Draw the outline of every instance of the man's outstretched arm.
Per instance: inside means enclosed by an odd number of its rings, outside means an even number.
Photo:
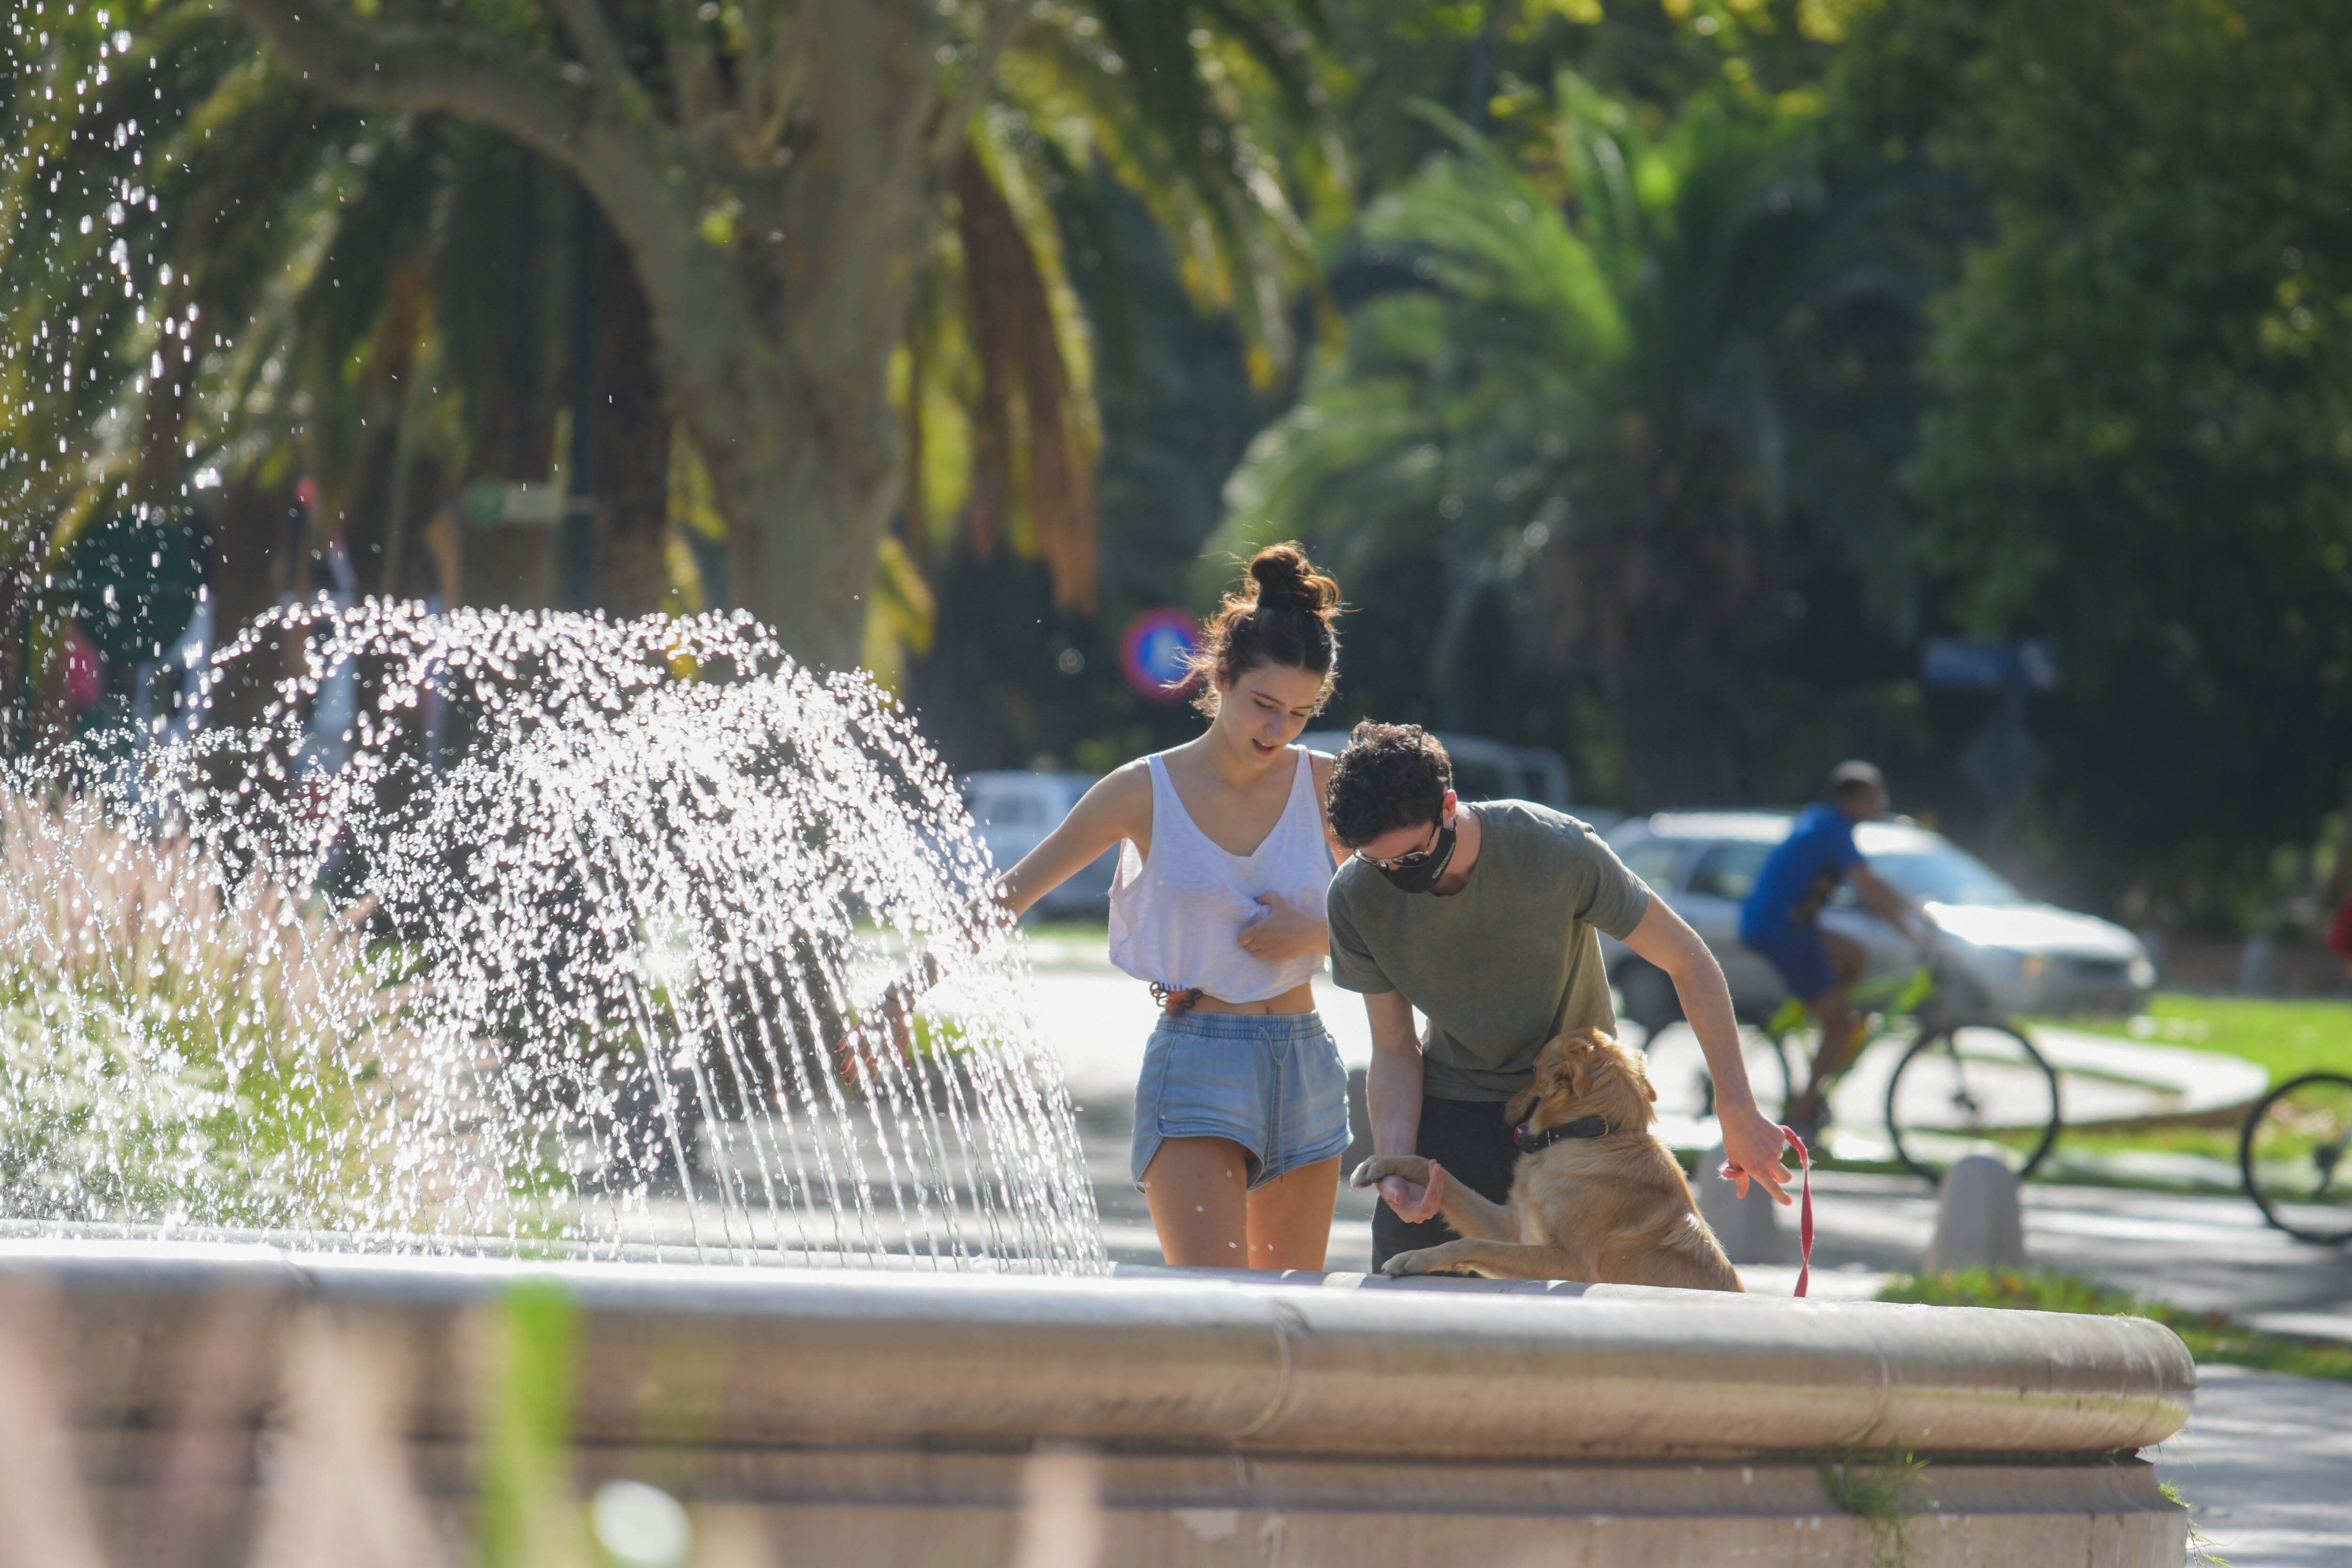
[[[1920,905],[1869,869],[1866,864],[1858,863],[1848,870],[1848,879],[1866,910],[1916,942],[1933,934],[1935,929]]]
[[[1365,1088],[1375,1154],[1409,1156],[1416,1152],[1423,1087],[1423,1062],[1413,1027],[1412,1003],[1400,992],[1394,990],[1364,995],[1374,1049]],[[1431,1218],[1438,1213],[1443,1194],[1442,1176],[1424,1185],[1390,1175],[1380,1182],[1382,1197],[1409,1224]]]
[[[1636,928],[1623,940],[1633,952],[1666,973],[1673,981],[1685,1015],[1700,1043],[1716,1086],[1716,1104],[1727,1162],[1745,1174],[1736,1184],[1744,1196],[1747,1176],[1760,1181],[1780,1203],[1790,1204],[1781,1156],[1786,1142],[1780,1130],[1759,1110],[1746,1070],[1727,984],[1713,954],[1692,929],[1654,894]]]

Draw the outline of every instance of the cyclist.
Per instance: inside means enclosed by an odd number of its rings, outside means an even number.
[[[1740,938],[1770,962],[1821,1026],[1821,1040],[1806,1086],[1788,1106],[1784,1118],[1810,1143],[1826,1121],[1825,1089],[1846,1064],[1860,1029],[1845,989],[1862,976],[1867,956],[1860,943],[1821,926],[1818,914],[1841,880],[1851,882],[1866,910],[1923,943],[1934,929],[1918,905],[1870,870],[1853,840],[1853,825],[1885,816],[1889,802],[1882,773],[1867,762],[1848,761],[1831,773],[1831,801],[1808,807],[1762,867],[1742,909]]]

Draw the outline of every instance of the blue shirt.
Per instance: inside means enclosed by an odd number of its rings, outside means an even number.
[[[1742,909],[1741,931],[1743,942],[1815,926],[1820,910],[1847,872],[1864,858],[1854,844],[1852,821],[1832,805],[1813,805],[1799,816],[1790,834],[1766,860]]]

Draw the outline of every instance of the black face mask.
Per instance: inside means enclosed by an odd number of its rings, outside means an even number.
[[[1442,825],[1435,843],[1424,859],[1408,866],[1381,868],[1381,874],[1400,890],[1411,894],[1431,892],[1449,866],[1455,847],[1456,827],[1451,823]]]

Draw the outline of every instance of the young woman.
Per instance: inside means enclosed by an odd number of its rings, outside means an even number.
[[[1208,729],[1186,744],[1129,763],[1094,785],[1058,827],[1003,878],[998,896],[1016,915],[1114,845],[1121,846],[1108,933],[1113,963],[1150,985],[1163,1013],[1148,1043],[1137,1096],[1132,1173],[1145,1194],[1167,1261],[1173,1265],[1319,1269],[1323,1265],[1348,1129],[1345,1068],[1315,1009],[1310,981],[1328,949],[1324,900],[1335,864],[1321,805],[1332,760],[1292,744],[1330,695],[1336,666],[1339,588],[1292,543],[1260,552],[1242,589],[1225,599],[1196,659]]]

